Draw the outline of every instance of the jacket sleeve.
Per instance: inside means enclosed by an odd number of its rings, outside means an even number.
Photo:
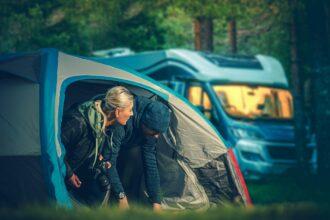
[[[156,146],[158,139],[154,137],[145,137],[145,141],[142,145],[142,159],[144,171],[146,186],[149,197],[152,203],[159,203],[161,202],[160,195],[160,180],[156,157]]]
[[[117,160],[118,154],[124,138],[125,136],[125,132],[123,128],[124,127],[118,127],[112,131],[112,139],[111,137],[111,133],[110,135],[108,143],[111,144],[111,138],[112,140],[112,146],[110,149],[110,154],[109,161],[111,164],[111,166],[108,173],[110,182],[112,186],[113,191],[116,197],[118,197],[119,193],[124,192],[124,190],[118,174],[117,167]]]
[[[61,131],[61,140],[66,150],[66,154],[64,158],[64,162],[66,166],[66,178],[68,178],[72,176],[73,175],[73,171],[70,164],[68,157],[73,150],[77,145],[77,144],[83,135],[86,131],[86,126],[84,122],[74,117],[70,117],[63,121]]]

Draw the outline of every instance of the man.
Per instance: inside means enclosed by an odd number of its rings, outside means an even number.
[[[156,157],[156,146],[159,135],[168,129],[170,121],[170,110],[166,105],[160,102],[151,100],[144,97],[135,97],[134,101],[133,114],[132,118],[127,123],[124,128],[125,133],[117,134],[117,136],[113,136],[113,140],[125,138],[126,142],[121,146],[122,150],[138,145],[141,149],[143,170],[144,172],[146,187],[149,198],[155,211],[161,210],[160,202],[161,204],[160,191],[160,181]],[[112,169],[110,167],[110,178],[113,191],[119,201],[119,208],[128,208],[128,201],[124,190],[116,169],[117,158],[120,150],[112,147],[111,158]],[[124,158],[128,155],[119,155]]]

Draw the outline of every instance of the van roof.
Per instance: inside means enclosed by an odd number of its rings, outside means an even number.
[[[238,83],[259,84],[287,88],[288,84],[286,76],[283,68],[279,61],[272,57],[263,55],[257,55],[252,57],[234,56],[236,57],[224,56],[216,54],[199,52],[185,49],[169,49],[167,50],[144,52],[132,55],[113,58],[101,59],[100,62],[114,62],[128,67],[138,71],[144,74],[151,74],[165,67],[172,66],[176,66],[181,68],[190,73],[191,77],[196,80],[203,81],[230,83]]]

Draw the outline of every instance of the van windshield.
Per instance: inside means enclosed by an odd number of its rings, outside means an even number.
[[[226,112],[231,116],[240,118],[251,119],[283,119],[287,120],[293,118],[293,110],[292,95],[288,90],[268,87],[260,86],[236,85],[213,85],[213,88]]]

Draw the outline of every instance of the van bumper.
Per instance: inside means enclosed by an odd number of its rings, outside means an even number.
[[[281,143],[269,142],[253,140],[246,140],[242,139],[244,140],[239,140],[233,150],[238,161],[243,174],[246,179],[260,179],[268,175],[277,174],[281,174],[289,169],[297,166],[297,161],[295,158],[295,149],[293,143]],[[307,147],[307,155],[309,163],[309,167],[311,172],[316,172],[317,166],[316,160],[317,156],[316,148],[315,144],[309,144]]]

